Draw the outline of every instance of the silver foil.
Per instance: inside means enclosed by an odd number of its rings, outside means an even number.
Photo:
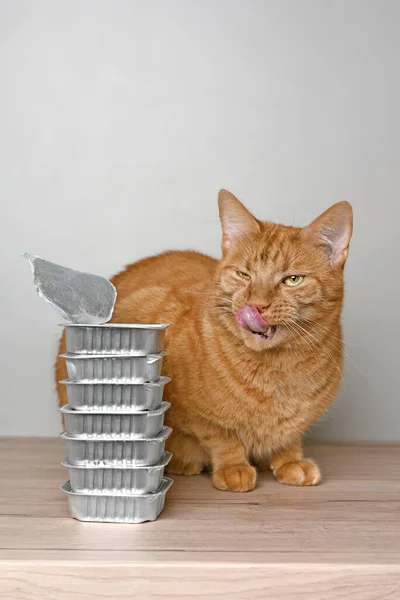
[[[131,523],[139,523],[156,520],[164,508],[165,496],[173,481],[168,478],[164,478],[157,492],[151,494],[139,495],[116,494],[114,495],[76,493],[72,491],[69,480],[62,486],[61,490],[68,494],[69,507],[71,516],[79,520],[84,521]]]
[[[136,324],[119,324],[114,323],[103,325],[81,325],[73,324],[65,325],[66,329],[66,348],[68,353],[81,354],[119,354],[142,355],[159,353],[163,350],[165,334],[168,324],[150,324],[146,325]]]
[[[91,381],[95,380],[104,382],[111,381],[129,381],[138,383],[155,382],[160,378],[163,354],[141,356],[119,355],[82,355],[68,353],[59,356],[65,358],[68,376],[72,381]]]
[[[158,382],[148,383],[116,382],[103,383],[99,382],[84,382],[68,380],[63,380],[59,383],[66,385],[69,407],[78,411],[100,410],[105,411],[111,410],[126,411],[156,410],[161,404],[164,391],[164,387],[171,379],[167,377],[161,377]]]
[[[117,296],[116,289],[110,281],[103,277],[70,269],[48,261],[40,257],[26,253],[23,256],[29,260],[33,275],[33,281],[37,288],[38,295],[55,307],[62,315],[65,320],[71,323],[98,324],[105,323],[111,318]]]
[[[137,466],[131,467],[102,466],[98,465],[92,466],[78,466],[69,464],[68,461],[63,461],[62,465],[68,469],[71,488],[73,492],[104,495],[123,494],[136,494],[140,495],[156,492],[160,485],[164,474],[164,470],[170,461],[172,456],[170,452],[165,452],[158,464],[151,467],[141,467]]]
[[[65,433],[60,435],[65,440],[67,458],[68,462],[73,465],[84,465],[89,466],[93,465],[130,466],[155,466],[161,459],[165,450],[165,441],[173,431],[168,427],[164,427],[158,436],[150,439],[141,439],[122,437],[118,437],[110,438],[106,436],[93,438],[89,437],[72,438]]]
[[[153,411],[145,411],[125,413],[107,411],[106,413],[102,412],[85,412],[72,410],[68,405],[59,409],[64,417],[66,434],[71,437],[76,437],[85,436],[85,438],[102,436],[115,437],[124,437],[142,439],[157,437],[163,427],[165,413],[171,405],[167,402],[163,402],[160,408]]]

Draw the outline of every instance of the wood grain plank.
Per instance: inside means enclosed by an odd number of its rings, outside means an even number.
[[[205,519],[201,508],[195,512],[180,508],[173,518],[169,510],[156,522],[140,526],[82,523],[68,519],[35,518],[15,516],[0,517],[1,549],[60,549],[64,546],[72,549],[83,550],[94,550],[104,548],[123,550],[156,550],[193,551],[199,548],[205,551],[229,551],[233,548],[247,552],[294,551],[300,552],[304,549],[315,552],[328,551],[345,553],[349,551],[362,553],[366,550],[400,552],[400,520],[351,521],[344,518],[327,523],[318,518],[306,519],[301,513],[294,518],[282,518],[272,521],[265,512],[244,506],[235,506],[235,511],[230,511],[229,517],[221,518],[218,509],[208,511]]]
[[[345,553],[328,550],[316,553],[305,549],[300,553],[295,551],[277,552],[272,549],[268,552],[254,553],[232,549],[224,552],[213,551],[208,552],[201,550],[192,551],[128,550],[117,550],[103,546],[94,550],[77,550],[65,547],[59,550],[37,549],[33,552],[30,548],[25,550],[15,549],[0,549],[0,564],[8,564],[22,562],[51,563],[56,569],[62,566],[79,566],[83,564],[124,565],[134,565],[138,568],[143,564],[149,563],[154,566],[167,563],[197,563],[207,564],[216,562],[223,563],[249,563],[253,565],[275,563],[300,564],[375,565],[385,565],[400,566],[400,558],[397,551],[384,552],[380,551],[366,550],[362,554],[349,551]]]
[[[324,483],[316,488],[294,488],[277,484],[269,473],[261,473],[257,490],[247,494],[229,494],[212,489],[209,474],[192,478],[178,477],[168,496],[164,513],[157,522],[140,525],[122,525],[81,523],[69,518],[66,498],[58,489],[67,476],[59,462],[65,457],[61,439],[0,438],[0,593],[6,600],[54,598],[61,599],[116,598],[219,598],[284,599],[317,597],[322,600],[348,599],[350,595],[356,600],[400,598],[400,446],[309,444],[308,454],[318,460],[325,474]]]
[[[16,564],[3,565],[0,575],[0,588],[4,597],[16,600],[41,600],[45,598],[61,600],[87,600],[91,598],[98,600],[130,599],[146,600],[150,599],[173,600],[192,598],[207,600],[214,598],[234,600],[284,600],[317,598],[321,600],[368,600],[397,599],[400,587],[400,567],[388,565],[381,566],[347,565],[304,565],[280,563],[274,564],[228,563],[199,564],[195,563],[168,563],[158,566],[156,571],[152,565],[141,565],[140,569],[131,565],[114,566],[94,564],[69,567],[64,565],[61,571],[48,564],[35,562],[28,566]]]

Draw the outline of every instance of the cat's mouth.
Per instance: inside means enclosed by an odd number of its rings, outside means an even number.
[[[277,326],[269,324],[261,315],[257,308],[249,305],[246,305],[236,313],[235,317],[238,324],[252,334],[268,341],[272,340],[277,330]]]
[[[264,332],[256,332],[258,331],[249,330],[252,334],[260,337],[268,341],[271,341],[274,336],[276,332],[277,327],[275,326],[271,326]]]

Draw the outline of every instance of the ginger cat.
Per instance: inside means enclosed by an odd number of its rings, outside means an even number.
[[[210,467],[214,486],[221,490],[243,492],[255,489],[257,476],[255,465],[270,467],[279,482],[291,485],[316,485],[322,477],[316,462],[303,457],[302,436],[309,427],[330,405],[339,386],[343,361],[340,319],[343,296],[343,271],[352,232],[352,208],[346,201],[335,204],[305,228],[290,227],[257,220],[230,192],[223,190],[219,194],[219,208],[223,234],[223,258],[219,261],[196,252],[169,252],[131,264],[112,280],[119,294],[112,321],[147,323],[168,322],[173,324],[167,331],[163,373],[173,378],[164,395],[173,405],[166,415],[166,423],[174,429],[166,447],[174,454],[168,470],[176,474],[195,475]],[[56,366],[57,381],[66,377],[64,362],[58,358]],[[64,386],[58,386],[61,406],[67,402]],[[61,352],[66,347],[62,339]]]

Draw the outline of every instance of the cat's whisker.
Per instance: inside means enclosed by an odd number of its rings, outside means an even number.
[[[332,354],[330,352],[326,346],[322,343],[322,341],[317,338],[308,331],[301,326],[298,322],[293,321],[293,325],[297,328],[304,332],[307,335],[313,339],[320,347],[324,348],[327,353],[333,358]]]
[[[292,320],[291,321],[292,325],[296,328],[300,336],[300,330],[302,331],[312,339],[313,339],[316,344],[321,348],[321,350],[325,351],[326,353],[334,363],[340,375],[341,380],[343,380],[342,370],[340,369],[339,365],[328,348],[319,340],[309,332],[298,324],[298,323]]]
[[[233,302],[231,299],[224,297],[216,297],[216,299],[219,299],[227,302],[231,304],[232,306]]]
[[[227,297],[223,296],[217,296],[212,294],[204,293],[203,293],[200,292],[195,295],[199,296],[203,296],[209,298],[211,302],[211,300],[222,300],[229,303],[229,304],[233,304],[233,300]]]
[[[317,357],[312,346],[308,340],[304,337],[300,331],[296,330],[293,326],[295,324],[293,320],[290,320],[290,322],[288,321],[284,321],[284,324],[296,335],[298,334],[309,347],[313,353],[316,358],[318,358]]]
[[[347,342],[340,338],[335,336],[331,333],[331,329],[313,320],[303,316],[298,316],[297,319],[299,321],[304,321],[316,328],[320,328],[329,333],[331,339],[335,339],[342,343],[346,346],[350,346],[357,347],[363,349],[363,347],[359,345]]]
[[[326,332],[329,337],[335,344],[336,341],[336,347],[342,350],[344,357],[351,362],[365,379],[369,385],[371,385],[369,380],[365,373],[362,370],[356,361],[351,357],[349,353],[345,348],[341,348],[341,346],[348,346],[348,344],[339,338],[332,335],[331,331],[326,327],[322,325],[304,317],[301,317],[300,320],[305,320],[311,324],[316,328],[318,327]],[[361,346],[353,345],[354,347],[362,348]]]
[[[207,314],[214,311],[219,311],[223,314],[228,314],[232,315],[233,314],[231,309],[227,307],[223,306],[215,306],[203,311]]]
[[[306,318],[302,317],[298,317],[296,322],[303,321],[311,326],[315,329],[317,328],[322,330],[324,334],[328,334],[330,340],[336,340],[340,343],[344,343],[343,342],[342,338],[333,335],[330,328],[323,326],[316,322]]]
[[[321,329],[328,335],[330,340],[335,341],[337,341],[338,348],[340,345],[347,346],[352,345],[361,348],[363,347],[359,346],[358,346],[354,344],[350,344],[346,342],[341,338],[333,335],[331,331],[328,327],[326,327],[321,324],[311,320],[303,317],[299,317],[298,320],[303,321],[307,321],[313,328],[317,329]]]

